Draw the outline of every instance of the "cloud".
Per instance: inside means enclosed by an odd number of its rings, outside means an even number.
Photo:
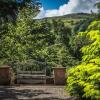
[[[35,19],[39,19],[47,17],[60,16],[72,13],[80,13],[78,12],[90,13],[91,11],[91,10],[95,12],[96,10],[97,12],[97,10],[94,5],[95,3],[100,1],[100,0],[68,0],[70,1],[66,4],[60,6],[59,9],[48,10],[44,10],[44,8],[42,7],[39,14],[35,17]]]

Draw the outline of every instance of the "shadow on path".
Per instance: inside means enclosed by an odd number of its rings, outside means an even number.
[[[39,90],[38,88],[38,90],[24,89],[19,90],[14,88],[8,87],[0,87],[0,100],[79,100],[77,98],[69,97],[71,98],[63,99],[59,98],[50,96],[50,97],[35,98],[34,97],[41,95],[47,95],[51,94],[51,93],[43,91],[44,90]],[[18,97],[20,97],[24,99],[18,99],[20,98]],[[27,98],[28,99],[25,99],[23,98]]]
[[[5,99],[9,100],[7,99],[12,100],[19,100],[18,97],[19,96],[30,98],[35,97],[33,96],[37,96],[43,94],[51,94],[46,92],[45,92],[42,90],[33,90],[29,89],[17,90],[12,88],[4,87],[0,87],[0,100],[5,100]]]

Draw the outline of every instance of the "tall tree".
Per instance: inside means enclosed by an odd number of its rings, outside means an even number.
[[[95,4],[97,6],[98,10],[98,19],[100,19],[100,2],[99,2]]]
[[[0,3],[5,8],[0,9],[3,13],[5,13],[4,17],[0,11],[0,15],[1,21],[0,30],[1,28],[0,35],[0,59],[2,60],[11,61],[15,61],[17,60],[22,61],[26,59],[27,59],[26,50],[27,52],[26,47],[28,48],[27,42],[31,41],[29,40],[31,27],[33,18],[37,12],[38,12],[36,8],[33,7],[33,2],[32,5],[27,5],[32,3],[29,2],[29,3],[25,5],[25,3],[21,5],[17,5],[17,3],[13,1],[9,0],[7,1],[0,1],[3,3]],[[8,21],[9,19],[14,18],[13,15],[16,11],[14,12],[11,11],[14,9],[18,10],[18,14],[16,16],[16,20],[14,20],[16,24],[11,23],[11,21]],[[9,11],[5,12],[7,10],[8,10],[9,9],[11,13],[7,12]],[[7,21],[4,21],[4,19],[7,19]],[[7,6],[4,5],[7,4]],[[14,7],[15,7],[15,8],[11,8]],[[9,8],[10,6],[10,10]]]
[[[12,20],[10,21],[14,20],[14,22],[19,12],[19,9],[23,9],[21,8],[29,6],[31,7],[36,9],[35,10],[37,9],[38,10],[40,6],[40,4],[38,0],[0,0],[0,19],[3,18],[5,20]]]

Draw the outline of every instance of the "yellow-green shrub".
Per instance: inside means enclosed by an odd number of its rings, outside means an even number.
[[[68,86],[67,88],[71,94],[71,95],[75,95],[80,96],[83,98],[90,98],[94,100],[100,100],[100,65],[97,65],[93,63],[88,63],[90,64],[83,63],[85,64],[80,64],[82,65],[76,66],[76,67],[69,70],[69,76],[67,80]]]
[[[81,64],[75,67],[70,69],[69,72],[68,78],[67,81],[67,89],[70,93],[72,95],[76,95],[86,99],[93,100],[100,100],[100,21],[95,21],[93,22],[92,22],[90,26],[88,28],[86,32],[80,32],[78,35],[78,37],[84,37],[84,35],[87,39],[88,45],[84,45],[81,49],[82,53],[83,53],[82,62]]]

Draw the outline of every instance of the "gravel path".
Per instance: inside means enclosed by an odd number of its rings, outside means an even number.
[[[69,96],[68,93],[66,93],[64,89],[66,88],[63,86],[37,86],[39,85],[35,86],[25,86],[21,85],[23,86],[18,86],[8,87],[0,86],[0,100],[79,100],[75,98]]]

